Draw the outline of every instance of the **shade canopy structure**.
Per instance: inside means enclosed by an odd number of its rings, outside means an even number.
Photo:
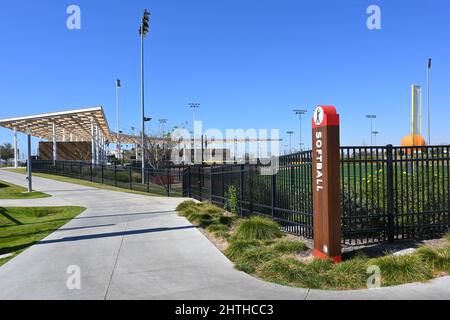
[[[6,128],[27,134],[28,132],[33,136],[41,139],[52,140],[54,136],[54,131],[58,140],[64,140],[71,136],[78,141],[91,141],[92,137],[92,124],[93,122],[107,139],[112,142],[114,138],[113,134],[110,130],[102,106],[51,113],[48,113],[28,116],[5,119],[0,119],[0,127]]]

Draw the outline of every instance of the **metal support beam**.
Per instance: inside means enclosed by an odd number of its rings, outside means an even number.
[[[96,155],[96,151],[95,134],[95,125],[94,118],[92,118],[91,121],[91,150],[92,164],[95,164]]]
[[[17,133],[17,129],[15,126],[14,131],[14,167],[17,168],[18,168],[18,140]]]
[[[53,155],[53,159],[54,165],[56,165],[57,155],[57,144],[56,129],[56,125],[54,122],[52,125],[52,137]]]
[[[28,133],[27,138],[27,149],[28,153],[27,162],[27,172],[28,188],[28,192],[32,193],[32,166],[31,168],[32,163],[31,158],[32,158],[31,153],[31,135],[32,134]]]

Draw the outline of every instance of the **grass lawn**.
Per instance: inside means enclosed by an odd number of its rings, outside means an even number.
[[[150,196],[167,196],[166,189],[159,187],[151,187],[149,193],[142,191],[136,190],[132,190],[125,188],[121,188],[99,183],[62,176],[42,173],[33,173],[33,176],[50,179],[57,181],[64,182],[86,186],[106,190],[122,192]],[[24,174],[26,174],[26,168],[20,168],[18,169],[9,169],[8,171]],[[171,192],[171,197],[181,197],[181,193]]]
[[[0,181],[0,199],[24,199],[39,198],[43,198],[50,197],[50,195],[40,192],[35,192],[29,193],[28,194],[27,189],[2,181]]]
[[[75,217],[82,213],[86,209],[81,207],[30,207],[26,208],[12,207],[0,207],[0,255],[12,254],[12,256],[5,259],[0,259],[0,265],[5,263],[16,255],[44,238],[51,233],[55,231]]]
[[[361,254],[345,259],[341,264],[335,264],[328,260],[319,260],[312,257],[306,244],[293,237],[283,235],[280,231],[280,226],[275,222],[266,218],[258,217],[243,219],[235,215],[230,215],[222,209],[207,203],[196,203],[192,201],[187,201],[179,205],[177,209],[180,215],[203,228],[206,233],[235,265],[236,268],[266,281],[294,287],[317,289],[350,290],[367,288],[367,281],[373,273],[369,268],[375,266],[380,269],[381,281],[381,286],[390,286],[416,282],[423,282],[441,276],[450,274],[450,235],[447,236],[442,247],[423,246],[413,253],[399,256],[387,253],[372,258]]]

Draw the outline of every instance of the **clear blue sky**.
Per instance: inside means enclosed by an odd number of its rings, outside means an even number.
[[[309,109],[304,132],[306,143],[310,146],[310,119],[314,105],[331,103],[337,107],[342,119],[342,145],[358,145],[370,141],[369,124],[363,115],[375,112],[379,117],[374,128],[380,132],[378,144],[397,143],[410,131],[411,84],[426,84],[426,60],[433,56],[432,83],[432,134],[434,143],[450,143],[448,124],[450,101],[450,18],[450,2],[446,0],[398,0],[394,1],[332,0],[238,0],[166,0],[140,1],[72,0],[18,1],[4,0],[0,10],[0,118],[98,105],[104,106],[111,127],[115,130],[115,78],[122,79],[122,129],[128,132],[133,124],[138,127],[140,112],[139,80],[140,76],[138,26],[144,7],[152,12],[150,32],[146,42],[146,76],[147,114],[155,119],[169,118],[169,126],[178,125],[193,118],[188,102],[201,102],[198,117],[210,128],[280,128],[283,139],[287,130],[296,131],[295,142],[298,141],[298,120],[292,112],[294,106]],[[366,28],[366,9],[371,4],[380,5],[382,12],[382,30],[371,31]],[[66,8],[72,4],[80,5],[82,13],[82,29],[71,31],[66,28]],[[12,133],[0,128],[0,142],[12,141]]]

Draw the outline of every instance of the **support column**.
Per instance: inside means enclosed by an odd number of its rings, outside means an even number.
[[[101,151],[99,141],[99,128],[97,123],[95,126],[95,134],[96,150],[97,150],[96,155],[96,164],[100,163],[99,162],[100,154]]]
[[[73,135],[71,131],[69,134],[69,141],[72,142],[73,142]]]
[[[53,144],[52,142],[53,148],[53,159],[54,165],[56,165],[57,155],[57,144],[56,129],[56,125],[54,122],[52,125],[52,138]]]
[[[62,138],[62,142],[66,142],[66,131],[64,127],[63,130],[62,136],[63,134]]]
[[[14,127],[14,167],[17,168],[18,168],[18,144],[17,129],[18,128]]]
[[[91,121],[91,152],[92,164],[94,164],[95,166],[96,152],[95,133],[95,125],[94,118],[92,118]]]
[[[312,153],[313,161],[313,192],[314,238],[314,257],[321,259],[330,259],[336,262],[342,261],[341,236],[340,171],[340,140],[339,117],[334,106],[318,106],[314,112],[312,136],[313,136],[313,149]]]

